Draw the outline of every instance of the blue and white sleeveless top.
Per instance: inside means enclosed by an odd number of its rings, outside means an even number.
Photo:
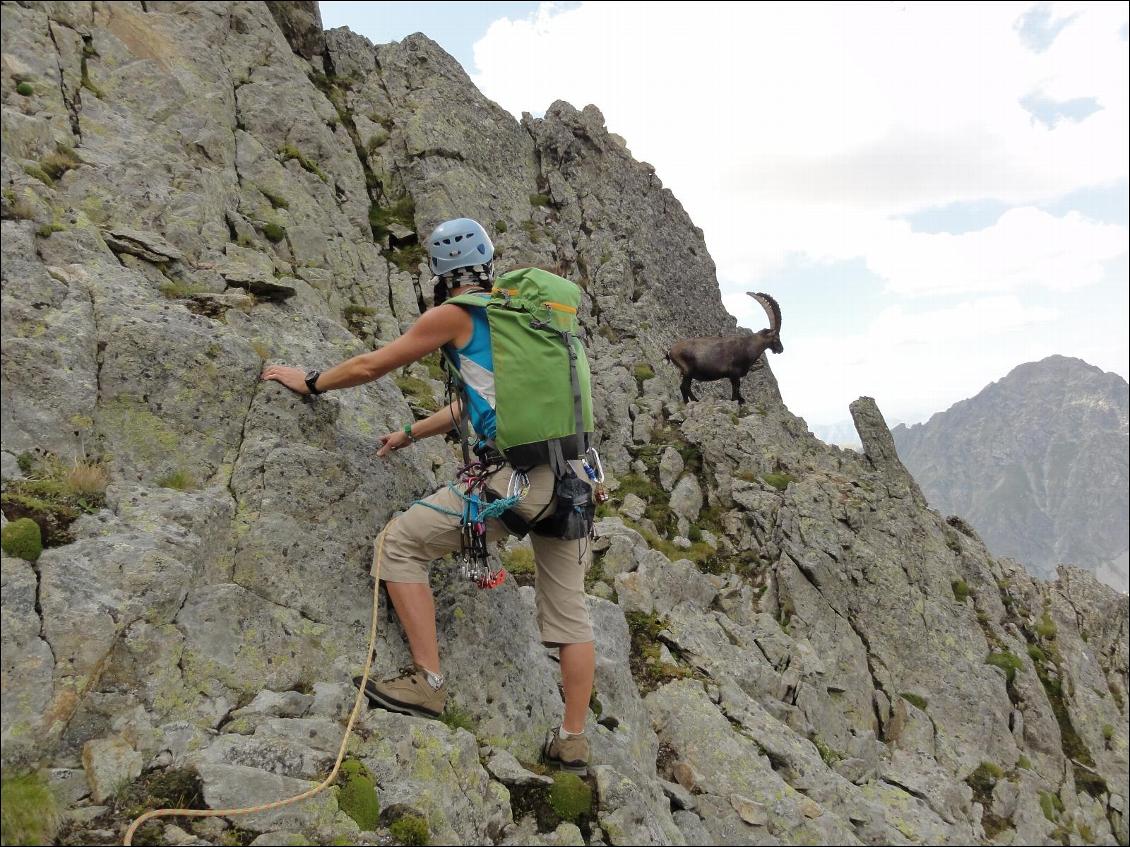
[[[472,320],[473,328],[471,338],[464,347],[454,347],[456,363],[466,387],[466,393],[469,403],[468,413],[472,426],[480,439],[494,439],[496,432],[496,395],[489,325],[485,307],[468,306],[464,304],[457,304],[466,309]]]

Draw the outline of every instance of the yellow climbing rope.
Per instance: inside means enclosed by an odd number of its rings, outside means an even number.
[[[374,589],[369,644],[363,673],[355,702],[332,770],[320,784],[295,796],[255,806],[229,809],[188,809],[166,808],[149,811],[135,819],[126,832],[123,842],[125,847],[129,847],[138,828],[151,819],[169,816],[192,817],[227,817],[251,814],[283,807],[313,797],[332,784],[338,773],[345,755],[347,743],[365,698],[365,690],[371,668],[375,647],[377,630],[380,571],[385,535],[392,524],[391,520],[378,537],[374,568]]]

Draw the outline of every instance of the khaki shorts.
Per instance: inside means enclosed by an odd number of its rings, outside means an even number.
[[[592,556],[590,539],[568,540],[550,538],[530,533],[535,560],[535,603],[542,642],[554,644],[593,642],[593,632],[585,597],[584,578]],[[377,554],[381,550],[380,578],[386,582],[429,583],[429,568],[432,561],[460,549],[459,518],[417,503],[385,526],[383,545],[379,536],[374,549],[373,573],[376,574]],[[514,509],[522,518],[532,521],[540,512],[543,518],[552,513],[554,478],[549,465],[542,465],[529,470],[530,491]],[[446,486],[423,500],[448,511],[461,512],[461,498]],[[488,481],[488,489],[504,497],[513,471],[505,466]],[[501,520],[493,519],[486,523],[487,540],[493,542],[509,533]],[[586,478],[579,462],[573,462],[574,468],[582,480]]]

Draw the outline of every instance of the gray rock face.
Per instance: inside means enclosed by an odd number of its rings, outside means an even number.
[[[81,840],[114,841],[127,825],[108,799],[125,781],[166,768],[195,770],[210,807],[256,804],[308,789],[337,755],[369,632],[372,542],[390,516],[452,475],[452,451],[437,441],[376,460],[378,435],[400,427],[428,398],[402,391],[396,377],[310,400],[257,378],[264,361],[323,368],[393,339],[417,317],[418,236],[443,219],[469,214],[492,227],[501,271],[537,263],[578,281],[602,455],[612,483],[632,471],[638,494],[614,494],[598,525],[589,605],[596,633],[596,688],[587,722],[597,807],[582,827],[520,815],[546,730],[562,720],[558,665],[538,640],[533,589],[510,583],[488,593],[465,584],[445,561],[432,566],[440,645],[453,705],[474,731],[370,710],[346,749],[374,775],[384,818],[376,833],[360,834],[331,790],[304,804],[231,821],[261,839],[388,841],[388,823],[408,812],[427,819],[432,843],[1045,843],[1068,835],[1126,842],[1127,611],[1125,600],[1074,568],[1045,584],[989,554],[971,529],[927,510],[873,401],[854,404],[865,455],[825,447],[784,406],[767,363],[745,377],[746,408],[722,399],[729,386],[702,386],[704,400],[684,408],[663,351],[680,336],[738,332],[723,306],[703,238],[669,190],[607,130],[597,107],[553,103],[542,118],[517,121],[477,92],[458,63],[423,35],[377,47],[345,29],[322,32],[315,3],[3,4],[2,443],[5,520],[14,516],[34,457],[97,462],[109,478],[103,497],[76,507],[69,540],[46,549],[35,565],[5,556],[2,563],[4,768],[43,765]],[[409,656],[395,618],[379,594],[375,675],[392,674]],[[164,830],[171,843],[220,842],[224,823]],[[407,372],[435,389],[423,365]]]
[[[1128,416],[1130,393],[1126,380],[1076,359],[1056,356],[1019,366],[975,396],[933,416],[926,424],[895,427],[893,434],[901,456],[934,507],[947,514],[958,514],[975,526],[993,553],[1018,559],[1040,576],[1051,576],[1057,563],[1071,563],[1096,572],[1102,580],[1126,593],[1128,586]]]

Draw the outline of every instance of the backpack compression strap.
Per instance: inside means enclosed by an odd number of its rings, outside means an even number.
[[[577,339],[571,332],[566,330],[560,333],[568,351],[570,367],[570,375],[573,398],[576,438],[576,448],[583,456],[584,448],[584,433],[583,410],[580,384],[577,372],[577,353],[574,343]],[[555,477],[560,478],[571,472],[564,455],[561,444],[563,439],[555,439],[549,443],[549,454]]]

